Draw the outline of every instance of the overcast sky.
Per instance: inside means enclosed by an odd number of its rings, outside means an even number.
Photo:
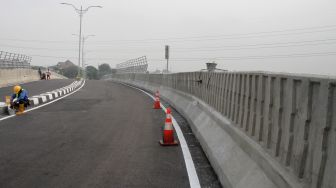
[[[60,61],[70,60],[77,64],[78,50],[78,37],[71,35],[79,33],[79,18],[72,7],[59,4],[63,2],[71,3],[78,7],[82,4],[84,8],[91,5],[102,5],[102,9],[92,8],[83,16],[83,35],[97,35],[87,39],[85,45],[85,51],[86,63],[96,66],[102,63],[108,63],[113,67],[117,64],[136,57],[147,55],[150,70],[161,69],[165,68],[164,49],[165,44],[171,45],[170,67],[174,72],[189,71],[195,71],[205,68],[205,63],[211,61],[218,63],[218,68],[233,70],[258,70],[282,72],[292,72],[336,75],[336,0],[330,0],[84,0],[0,0],[0,51],[5,51],[25,54],[33,57],[32,65],[53,65]]]

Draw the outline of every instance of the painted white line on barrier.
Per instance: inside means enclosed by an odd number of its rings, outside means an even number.
[[[82,85],[76,90],[73,92],[68,94],[56,99],[44,104],[40,105],[36,107],[31,108],[25,111],[24,113],[25,113],[38,109],[42,107],[53,103],[58,101],[59,100],[60,100],[77,92],[85,85],[85,80],[84,80]],[[13,115],[8,116],[1,118],[0,117],[0,121],[2,121],[16,116],[15,114]]]
[[[59,94],[60,97],[61,95],[62,97],[63,93],[61,90],[57,90],[57,91]]]
[[[46,93],[50,93],[54,95],[54,98],[58,98],[58,92],[48,92]]]
[[[42,103],[43,103],[47,101],[47,97],[45,96],[38,95],[36,96],[31,97],[34,98],[41,98],[42,99]]]
[[[39,103],[39,99],[34,97],[28,99],[33,101],[33,105],[38,105]]]
[[[48,93],[44,93],[40,95],[44,96],[48,96],[49,100],[53,100],[53,98],[52,94]]]
[[[179,140],[183,154],[189,179],[190,187],[193,188],[199,188],[201,187],[199,181],[198,176],[196,172],[195,166],[189,150],[188,146],[181,129],[179,125],[173,116],[172,117],[172,122]],[[139,88],[127,84],[121,83],[124,85],[138,90],[144,93],[154,100],[156,99],[149,93]],[[166,107],[163,107],[165,106],[161,104],[161,107],[164,112],[166,112]]]

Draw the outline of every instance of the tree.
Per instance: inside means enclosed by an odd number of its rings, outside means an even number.
[[[109,64],[104,63],[104,64],[99,65],[98,68],[99,74],[99,78],[101,78],[105,75],[111,74],[112,72],[111,68]]]
[[[97,69],[93,66],[87,66],[86,69],[86,74],[87,78],[91,80],[95,80],[99,79],[98,76],[98,69]]]
[[[63,70],[62,72],[64,76],[68,77],[69,78],[76,78],[78,73],[78,67],[76,66],[72,66],[68,67],[64,69]]]

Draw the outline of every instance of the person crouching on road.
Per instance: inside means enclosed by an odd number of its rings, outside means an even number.
[[[14,93],[11,98],[11,106],[9,106],[13,109],[14,107],[17,111],[18,109],[18,113],[23,113],[25,107],[29,106],[30,105],[28,97],[28,92],[25,90],[20,87],[22,86],[16,85],[18,86],[14,86],[13,91]]]

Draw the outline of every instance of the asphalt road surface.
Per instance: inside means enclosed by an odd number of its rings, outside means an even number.
[[[138,91],[122,85],[100,81],[87,81],[86,85],[76,93],[54,103],[20,116],[0,121],[0,187],[26,188],[79,187],[189,187],[188,177],[180,147],[162,147],[157,143],[161,137],[161,129],[164,123],[165,116],[162,110],[152,110],[153,101],[147,96]]]
[[[45,92],[51,91],[68,85],[72,83],[75,80],[65,79],[56,79],[52,80],[44,80],[26,83],[25,84],[21,84],[22,87],[28,91],[28,96],[31,96],[41,94]],[[8,86],[10,87],[6,87],[0,88],[0,102],[3,101],[5,101],[5,96],[10,96],[13,92],[13,86]]]

